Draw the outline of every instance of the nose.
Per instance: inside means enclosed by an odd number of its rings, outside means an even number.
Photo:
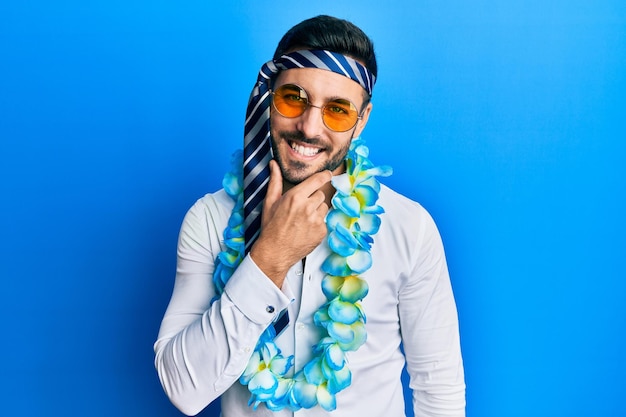
[[[304,112],[298,119],[296,127],[300,131],[308,138],[320,137],[326,127],[323,122],[322,115],[322,107],[313,105],[309,103]]]

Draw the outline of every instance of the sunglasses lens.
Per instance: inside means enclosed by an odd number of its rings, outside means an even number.
[[[326,104],[323,109],[323,119],[327,127],[338,132],[344,132],[354,127],[358,119],[358,113],[356,108],[350,101],[344,100],[333,100]]]
[[[301,116],[305,111],[309,105],[307,93],[303,88],[293,84],[285,84],[276,89],[273,93],[273,107],[283,116],[289,118],[293,118]],[[325,125],[330,129],[337,132],[344,132],[354,127],[359,117],[357,109],[350,101],[342,99],[336,99],[328,102],[322,108],[322,117]]]
[[[274,92],[273,103],[276,110],[284,117],[293,118],[302,115],[306,109],[308,104],[308,98],[305,91],[298,86],[289,84],[287,84],[280,87]]]

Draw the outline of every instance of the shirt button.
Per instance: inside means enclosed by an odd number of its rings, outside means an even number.
[[[251,349],[249,348],[251,347],[245,347],[244,350],[244,352],[249,353]]]
[[[267,306],[266,311],[266,312],[272,314],[270,313],[274,313],[275,309],[273,306]]]
[[[304,329],[305,325],[302,323],[298,323],[297,328],[299,330],[300,330]]]

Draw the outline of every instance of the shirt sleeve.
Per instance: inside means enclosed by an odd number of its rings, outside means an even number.
[[[460,345],[458,318],[443,247],[439,233],[431,217],[425,211],[417,231],[417,245],[413,252],[414,259],[412,271],[400,294],[399,312],[403,344],[413,396],[414,416],[419,417],[451,416],[458,417],[465,416],[465,390],[464,373]]]
[[[273,322],[280,311],[287,307],[289,300],[254,263],[247,255],[228,282],[222,295],[211,303],[216,294],[212,282],[215,258],[219,252],[222,233],[230,214],[209,195],[196,203],[188,212],[183,222],[178,241],[176,278],[171,299],[161,324],[159,334],[154,346],[156,368],[163,388],[174,405],[187,415],[194,415],[198,413],[236,382],[244,370],[262,332]]]

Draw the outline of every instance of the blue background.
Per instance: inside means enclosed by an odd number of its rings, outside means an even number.
[[[316,2],[101,1],[62,0],[50,2],[8,0],[0,3],[0,258],[2,285],[0,296],[0,416],[180,416],[163,394],[153,367],[152,346],[173,285],[177,233],[184,214],[197,198],[218,188],[232,151],[240,145],[245,104],[258,70],[289,26],[322,12],[353,20],[375,40],[381,72],[374,96],[374,111],[365,132],[374,162],[393,165],[395,173],[386,183],[421,203],[434,215],[443,236],[459,310],[467,381],[468,417],[548,416],[626,416],[626,362],[625,205],[626,162],[626,2],[615,0],[410,1]],[[203,415],[216,415],[213,405]]]

